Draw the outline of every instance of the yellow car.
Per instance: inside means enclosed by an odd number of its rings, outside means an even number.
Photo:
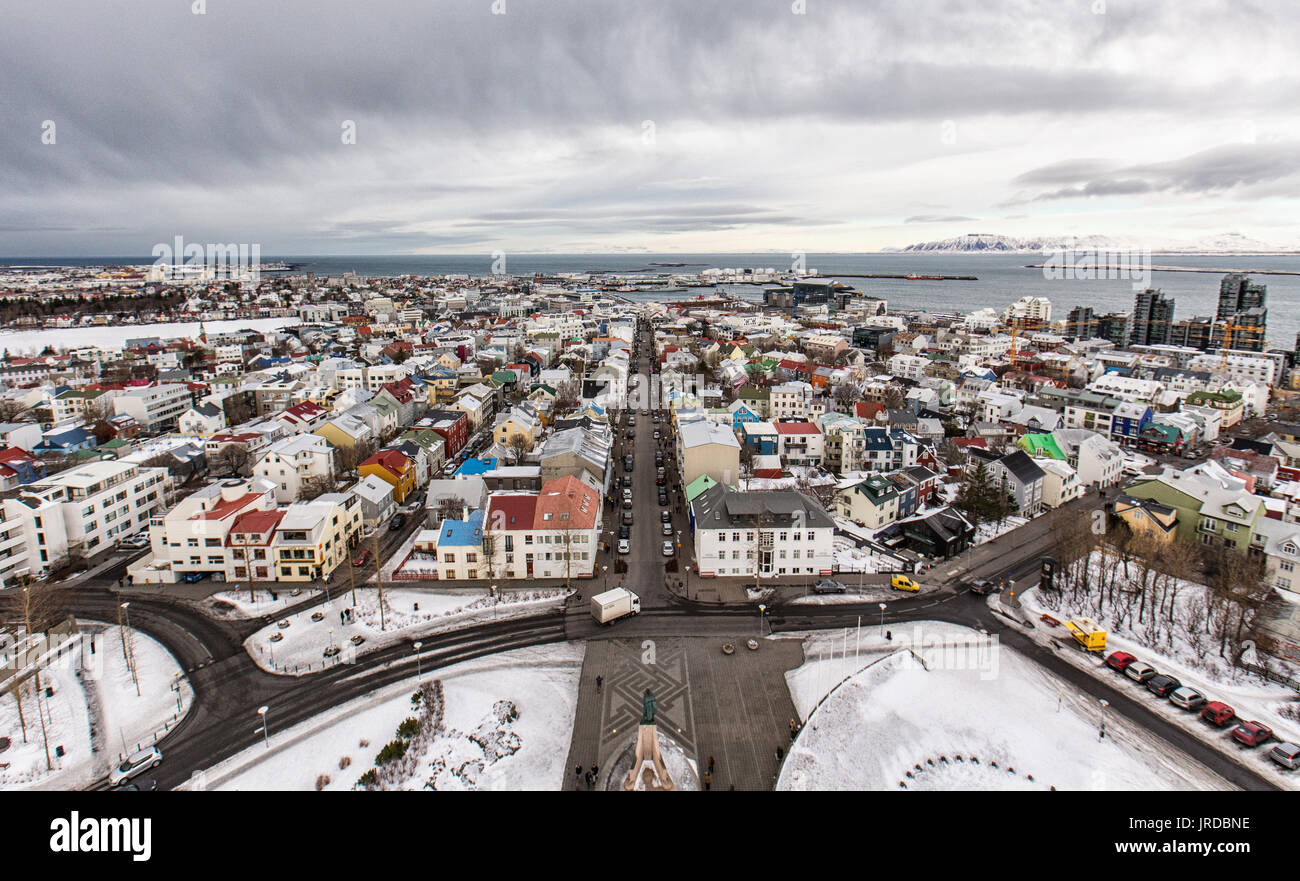
[[[907,576],[896,574],[891,577],[891,586],[896,589],[913,592],[919,591],[920,587],[918,583]]]

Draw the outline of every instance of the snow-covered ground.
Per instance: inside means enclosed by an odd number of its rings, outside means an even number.
[[[1029,522],[1027,518],[1016,516],[1009,516],[1000,523],[990,522],[980,524],[977,528],[975,540],[976,545],[983,544],[1001,536],[1014,529]]]
[[[1226,789],[1226,782],[1115,713],[1107,715],[1104,740],[1098,737],[1101,709],[1097,702],[1010,650],[992,647],[983,635],[954,625],[929,622],[895,633],[894,647],[906,642],[918,647],[916,653],[903,649],[884,655],[878,633],[871,636],[871,651],[855,650],[855,633],[818,633],[805,644],[806,664],[786,674],[794,700],[806,722],[783,765],[777,788],[788,790],[943,790],[1062,789],[1095,790]]]
[[[413,550],[414,545],[419,535],[422,530],[415,530],[403,543],[394,554],[385,561],[382,567],[383,579],[387,582],[394,580],[395,574]],[[367,583],[376,583],[376,577],[373,573],[367,580]]]
[[[411,773],[386,788],[405,789],[558,790],[567,782],[567,762],[583,655],[581,642],[514,650],[424,674],[423,683],[441,682],[443,699],[439,725],[430,724],[419,755],[411,755]],[[397,726],[406,719],[421,716],[410,700],[417,687],[413,678],[347,704],[287,731],[276,732],[273,705],[270,709],[270,745],[253,747],[201,775],[208,787],[224,790],[348,790],[372,767],[379,749],[397,737]]]
[[[1151,649],[1143,642],[1119,633],[1107,633],[1107,654],[1112,651],[1126,651],[1213,700],[1220,700],[1230,705],[1241,720],[1257,720],[1270,727],[1280,739],[1300,744],[1300,722],[1283,716],[1278,712],[1284,707],[1297,705],[1295,692],[1282,685],[1263,681],[1240,669],[1194,657],[1190,663],[1184,647],[1168,652]],[[1252,769],[1288,788],[1300,789],[1300,775],[1283,769],[1267,758],[1267,746],[1247,751],[1230,739],[1230,729],[1216,729],[1200,721],[1197,713],[1186,711],[1147,692],[1143,687],[1101,664],[1102,657],[1066,649],[1060,656],[1081,669],[1086,669],[1114,685],[1125,688],[1146,699],[1150,709]],[[1069,636],[1063,627],[1051,628],[1038,617],[1046,611],[1039,590],[1035,587],[1020,596],[1023,613],[1034,623],[1033,638],[1042,643]],[[1048,611],[1055,617],[1060,617],[1060,612]]]
[[[6,348],[13,355],[38,353],[48,345],[58,349],[70,349],[94,346],[102,348],[121,348],[128,339],[157,338],[164,340],[198,338],[200,322],[191,322],[124,325],[109,325],[97,327],[30,330],[0,331],[0,347]],[[211,334],[248,329],[262,332],[300,324],[302,319],[296,317],[269,318],[203,322],[204,330]]]
[[[88,627],[82,646],[41,671],[42,687],[54,687],[53,698],[40,697],[53,769],[48,771],[34,694],[29,689],[22,708],[27,722],[27,740],[24,744],[15,699],[7,691],[0,701],[0,735],[11,738],[11,747],[0,755],[0,764],[9,763],[9,768],[0,769],[0,789],[71,789],[86,786],[105,776],[121,755],[152,744],[185,716],[194,695],[177,662],[161,644],[136,630],[126,630],[127,647],[134,662],[135,676],[128,667],[119,627],[93,630],[94,654],[89,649],[92,630]],[[56,747],[63,747],[64,757],[56,756]]]
[[[345,663],[360,654],[420,636],[493,620],[534,615],[564,602],[565,590],[503,591],[498,603],[488,596],[487,590],[458,590],[453,593],[424,588],[384,587],[384,612],[381,620],[377,589],[358,586],[356,607],[352,603],[352,591],[340,588],[330,601],[289,617],[287,628],[276,621],[245,639],[245,649],[259,666],[266,670],[284,674],[304,674],[332,663]],[[325,652],[332,645],[341,651],[332,659],[326,659]],[[340,619],[341,611],[353,609],[351,621]],[[356,636],[363,640],[358,646],[352,642]]]
[[[272,600],[270,591],[258,588],[254,590],[250,599],[250,591],[224,591],[213,594],[200,604],[220,617],[233,618],[249,618],[276,613],[283,609],[310,599],[321,592],[313,590],[301,590],[295,596],[292,590],[276,591],[276,598]]]

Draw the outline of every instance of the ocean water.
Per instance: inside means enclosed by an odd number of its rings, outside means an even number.
[[[841,278],[866,294],[887,297],[891,308],[963,312],[988,307],[1001,309],[1024,295],[1045,296],[1053,302],[1053,318],[1062,320],[1074,305],[1089,305],[1098,313],[1132,311],[1135,282],[1129,279],[1045,279],[1043,271],[1025,265],[1044,261],[1041,254],[998,254],[869,253],[865,254],[807,254],[806,267],[832,279],[840,273],[870,273],[977,276],[977,281],[941,281]],[[506,254],[506,273],[516,275],[595,271],[656,273],[697,272],[706,268],[744,267],[790,269],[791,254],[770,252],[749,254],[623,254],[601,255]],[[302,256],[265,254],[263,261],[282,260],[319,276],[335,276],[350,270],[364,276],[491,274],[493,256],[479,255]],[[1215,314],[1220,272],[1175,272],[1154,270],[1150,284],[1176,299],[1175,319]],[[1255,276],[1268,286],[1269,336],[1271,348],[1292,349],[1300,329],[1300,278],[1299,274]],[[1300,256],[1196,256],[1152,255],[1153,264],[1230,271],[1272,270],[1300,273]],[[3,258],[0,265],[91,265],[152,263],[148,257],[98,257],[90,258]],[[637,299],[687,299],[712,290],[704,287],[681,294],[642,294]],[[748,299],[761,300],[760,286],[735,286],[728,289]],[[686,266],[664,267],[655,263],[680,263]]]

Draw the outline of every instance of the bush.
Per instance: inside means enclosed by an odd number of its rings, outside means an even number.
[[[369,769],[358,778],[357,785],[366,788],[368,788],[376,784],[378,779],[376,769]]]
[[[397,727],[397,733],[400,737],[408,740],[414,736],[419,730],[419,720],[413,717],[408,717]]]
[[[422,692],[418,690],[412,694],[411,699],[412,707],[418,709],[422,701],[423,697]]]
[[[377,766],[400,759],[405,755],[407,748],[407,743],[402,740],[398,739],[392,741],[383,747],[376,757],[375,762]]]

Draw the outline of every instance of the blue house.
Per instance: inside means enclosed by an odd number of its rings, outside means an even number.
[[[43,439],[32,451],[38,455],[50,453],[70,454],[82,450],[91,449],[97,446],[98,442],[94,433],[82,428],[76,427],[48,434]]]
[[[745,424],[762,421],[762,417],[743,402],[737,401],[731,405],[733,430],[738,436],[741,432],[741,426]]]
[[[1123,444],[1134,444],[1141,438],[1147,427],[1153,421],[1153,412],[1149,405],[1139,403],[1122,403],[1115,408],[1112,417],[1111,435],[1116,441]]]
[[[779,435],[773,423],[763,421],[741,423],[740,428],[742,442],[757,455],[777,455],[779,448]]]

